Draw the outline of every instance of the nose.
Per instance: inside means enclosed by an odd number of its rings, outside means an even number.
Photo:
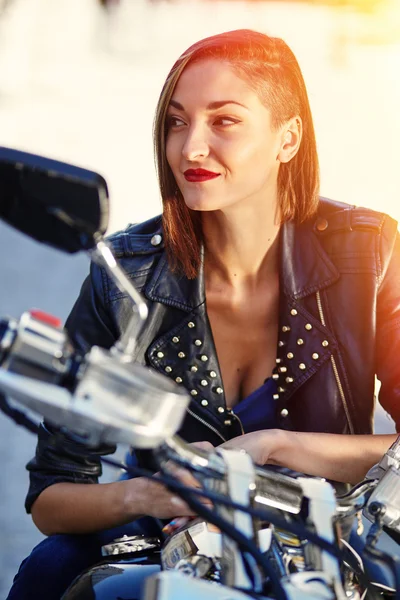
[[[205,127],[200,124],[193,124],[188,130],[182,148],[182,156],[187,160],[192,162],[209,155],[209,143],[205,129]]]

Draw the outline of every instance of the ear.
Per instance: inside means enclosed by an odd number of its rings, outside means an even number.
[[[279,152],[277,158],[281,163],[287,163],[297,154],[302,138],[302,121],[300,117],[296,116],[289,120],[282,129],[282,136],[281,147]]]

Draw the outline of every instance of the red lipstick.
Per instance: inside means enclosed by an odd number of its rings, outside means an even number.
[[[221,174],[216,173],[203,169],[199,168],[197,169],[189,169],[184,172],[184,176],[187,181],[192,182],[201,182],[216,178]]]

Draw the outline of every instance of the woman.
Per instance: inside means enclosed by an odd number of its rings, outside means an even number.
[[[318,163],[313,125],[305,85],[295,57],[283,41],[243,29],[218,35],[198,42],[180,57],[166,79],[157,108],[154,140],[164,215],[116,234],[111,239],[123,266],[148,302],[150,319],[137,344],[136,360],[166,374],[187,388],[193,398],[180,434],[189,442],[201,441],[246,449],[258,463],[276,463],[343,482],[358,481],[380,458],[396,436],[372,436],[375,373],[381,380],[381,401],[399,425],[400,421],[398,352],[400,348],[400,284],[397,277],[400,257],[396,223],[386,215],[318,198]],[[145,514],[162,520],[191,514],[187,506],[159,485],[141,478],[96,486],[100,459],[67,439],[58,449],[49,443],[51,428],[43,425],[35,459],[28,464],[32,480],[26,506],[40,530],[51,536],[22,568],[9,598],[23,598],[22,589],[39,557],[45,562],[56,546],[71,549],[63,564],[64,580],[57,573],[52,590],[42,590],[40,598],[55,598],[70,577],[95,560],[100,538],[93,536],[55,536],[51,534],[86,534],[130,523]],[[94,344],[109,348],[125,328],[130,315],[130,303],[98,267],[94,266],[66,325],[74,341],[84,351]],[[92,547],[77,561],[82,539]],[[145,453],[137,453],[140,465],[151,466]]]

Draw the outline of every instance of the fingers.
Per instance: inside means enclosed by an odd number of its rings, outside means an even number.
[[[172,507],[172,511],[176,514],[185,515],[191,515],[195,513],[188,507],[188,506],[184,500],[178,496],[171,494],[169,500]]]
[[[149,515],[158,518],[166,519],[180,517],[187,517],[196,516],[196,511],[189,507],[184,500],[177,496],[166,491],[164,494],[160,494],[157,498],[148,501],[152,504],[150,504]],[[198,499],[202,504],[209,504],[209,501],[199,496]]]
[[[170,491],[162,484],[153,479],[148,481],[148,489],[146,495],[151,515],[157,518],[190,517],[196,514],[176,493]],[[189,488],[201,489],[202,487],[199,481],[187,470],[171,462],[169,462],[165,465],[167,473],[173,476],[176,480]],[[193,443],[192,445],[202,450],[209,451],[213,451],[215,447],[210,443],[205,441]],[[197,495],[197,500],[208,507],[212,507],[211,501],[206,498]],[[160,477],[161,473],[156,473],[155,478]]]
[[[153,482],[150,482],[147,495],[148,509],[148,514],[157,518],[173,518],[179,516],[192,516],[196,513],[187,505],[185,501],[175,494],[170,492],[164,485]]]
[[[201,486],[198,480],[190,472],[185,469],[181,467],[175,466],[170,470],[173,476],[186,486],[191,487],[200,488]]]
[[[202,486],[198,480],[190,473],[184,469],[176,467],[173,473],[177,480],[189,488],[202,489]],[[208,507],[212,507],[212,502],[208,499],[200,495],[196,495],[196,499],[203,504]],[[194,514],[192,513],[180,513],[183,514]]]
[[[179,529],[183,527],[193,520],[193,518],[191,517],[177,517],[170,522],[166,525],[164,526],[163,530],[162,530],[164,534],[169,535],[170,535]]]

